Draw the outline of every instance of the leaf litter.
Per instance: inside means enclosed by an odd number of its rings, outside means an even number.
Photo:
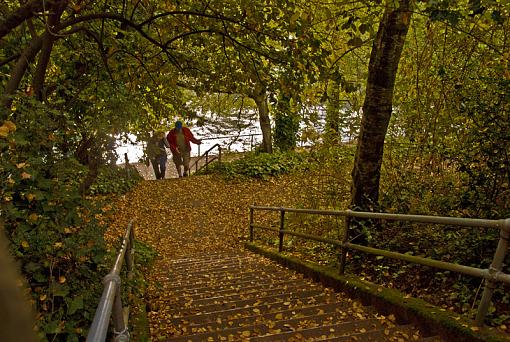
[[[211,175],[153,181],[142,181],[133,191],[114,200],[111,227],[106,237],[109,242],[117,241],[131,220],[134,224],[136,238],[153,248],[158,254],[154,264],[144,275],[147,284],[146,297],[151,338],[155,341],[189,332],[185,322],[178,327],[170,322],[179,316],[169,310],[177,301],[170,288],[175,285],[169,277],[169,266],[172,260],[199,255],[229,252],[236,253],[242,249],[242,245],[248,238],[249,206],[254,204],[263,206],[292,207],[305,202],[302,179],[299,177],[286,175],[266,180],[247,179],[239,181],[228,181]],[[348,315],[343,311],[341,317],[365,318],[369,316],[360,304],[350,305]],[[223,340],[233,340],[249,338],[253,332],[244,329],[237,337],[230,335]],[[240,315],[224,319],[218,318],[214,323],[232,326],[235,319],[241,319]],[[299,329],[317,326],[314,322],[301,319],[296,323]],[[377,318],[390,329],[394,339],[391,318],[372,316]],[[185,303],[191,304],[193,300],[191,293],[183,293]],[[274,332],[281,331],[270,321],[265,323]],[[285,320],[284,313],[276,313],[274,320]],[[295,330],[291,325],[283,325],[284,330]],[[261,312],[254,304],[253,313]],[[292,310],[290,302],[285,302],[290,310]],[[300,335],[296,340],[302,340]]]
[[[167,289],[173,284],[168,278],[168,268],[171,260],[205,253],[232,252],[240,250],[243,242],[248,238],[249,206],[254,204],[268,206],[292,206],[300,201],[300,183],[298,178],[284,176],[267,180],[250,179],[239,181],[229,181],[213,176],[196,176],[186,178],[151,181],[143,181],[132,191],[114,200],[113,206],[115,210],[112,216],[112,223],[106,237],[110,244],[118,240],[131,220],[134,224],[136,238],[155,249],[158,255],[153,266],[145,276],[148,286],[146,295],[150,302],[149,322],[152,339],[157,340],[159,336],[170,336],[176,333],[173,327],[165,323],[169,318],[164,308],[171,304],[174,299]]]

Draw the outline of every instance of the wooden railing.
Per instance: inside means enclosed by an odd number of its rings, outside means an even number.
[[[486,284],[478,309],[475,322],[478,326],[482,326],[486,315],[497,283],[510,284],[510,275],[501,271],[509,245],[510,231],[510,219],[493,220],[447,217],[416,215],[409,215],[352,211],[350,210],[340,211],[318,210],[300,209],[276,207],[250,206],[250,241],[254,242],[254,228],[277,232],[279,238],[278,251],[283,252],[283,243],[285,234],[319,242],[330,244],[339,248],[339,273],[344,274],[347,253],[348,249],[409,262],[468,275],[474,277],[485,278]],[[341,239],[332,239],[293,231],[285,229],[285,213],[299,213],[372,219],[415,222],[470,227],[500,229],[500,238],[489,269],[483,269],[440,261],[428,258],[394,252],[360,245],[349,242],[349,224],[346,223]],[[275,211],[280,213],[279,228],[259,226],[254,224],[254,210],[269,211]]]

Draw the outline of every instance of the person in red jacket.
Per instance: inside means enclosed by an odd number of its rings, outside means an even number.
[[[188,176],[189,172],[189,168],[191,147],[190,142],[197,144],[201,144],[201,140],[195,138],[192,133],[187,127],[183,127],[182,121],[177,121],[174,128],[168,133],[167,138],[173,158],[173,161],[176,167],[179,177],[184,177]],[[184,168],[184,172],[181,171],[181,166],[185,167]]]

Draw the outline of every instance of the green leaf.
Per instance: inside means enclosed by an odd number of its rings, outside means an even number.
[[[69,293],[69,288],[67,285],[55,284],[53,287],[53,296],[60,297],[64,297],[68,295]]]
[[[346,43],[350,46],[357,47],[359,47],[363,45],[363,40],[360,38],[356,36],[355,36]]]
[[[68,304],[68,308],[67,313],[70,315],[74,314],[75,312],[84,308],[83,298],[81,295],[76,297],[69,303]]]

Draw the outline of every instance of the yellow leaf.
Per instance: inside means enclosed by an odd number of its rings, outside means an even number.
[[[25,196],[27,199],[27,200],[31,202],[32,201],[35,199],[35,195],[30,193]]]
[[[3,126],[4,126],[8,128],[10,132],[14,132],[16,130],[16,126],[12,121],[6,120],[8,121],[4,121]]]
[[[25,240],[24,239],[21,243],[21,246],[26,249],[27,248],[29,248],[29,243]]]
[[[47,297],[47,295],[46,294],[42,294],[41,296],[40,294],[40,301],[45,301]]]
[[[395,322],[396,319],[394,315],[392,314],[391,314],[387,317],[390,321]]]
[[[0,126],[0,137],[5,138],[7,137],[9,133],[9,129],[8,128],[4,126]]]
[[[38,217],[39,216],[35,213],[33,213],[29,215],[28,219],[31,221],[37,221]]]
[[[64,282],[65,284],[66,280],[65,276],[60,276],[59,279],[59,283],[63,284]]]
[[[247,331],[243,331],[242,334],[243,337],[250,337],[251,333],[252,332],[245,330]]]
[[[27,164],[24,162],[16,164],[16,166],[19,170],[20,169],[26,166]]]
[[[63,246],[62,242],[56,242],[54,245],[55,248],[61,248]]]
[[[283,320],[283,314],[281,313],[279,313],[275,315],[275,319],[281,320],[282,318]]]
[[[31,178],[31,175],[29,173],[25,172],[24,171],[21,175],[22,179],[27,179]]]
[[[473,326],[469,328],[471,329],[471,330],[475,332],[480,331],[480,328],[475,326]]]

